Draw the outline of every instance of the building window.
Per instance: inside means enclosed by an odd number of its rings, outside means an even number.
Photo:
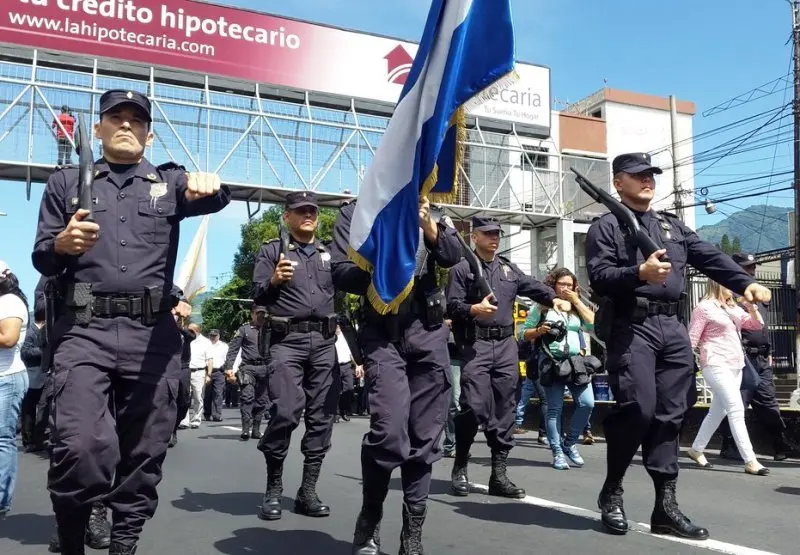
[[[521,155],[521,159],[520,166],[523,171],[532,171],[535,169],[549,169],[549,149],[545,147],[525,145],[523,145],[523,152]]]
[[[590,116],[595,118],[602,119],[602,110],[598,108],[594,111],[590,113]]]

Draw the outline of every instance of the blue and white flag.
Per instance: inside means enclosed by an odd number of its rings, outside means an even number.
[[[395,110],[361,186],[350,230],[350,258],[373,276],[367,297],[378,313],[396,312],[413,287],[416,253],[419,242],[419,200],[432,194],[442,198],[454,198],[457,191],[459,166],[463,153],[466,111],[489,99],[501,89],[515,82],[514,63],[514,37],[509,0],[433,0],[418,51]]]

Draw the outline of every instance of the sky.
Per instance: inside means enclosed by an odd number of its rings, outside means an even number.
[[[711,116],[702,113],[788,73],[790,58],[791,13],[786,0],[672,0],[668,2],[626,0],[513,0],[517,60],[551,67],[553,98],[560,102],[574,102],[605,86],[666,97],[672,94],[697,104],[694,126],[696,153],[712,149],[707,161],[696,165],[696,190],[710,185],[709,196],[718,199],[770,184],[769,179],[728,185],[719,184],[792,169],[790,127],[762,132],[758,150],[747,149],[718,160],[713,154],[726,152],[720,145],[763,124],[771,113],[724,133],[704,134],[736,121],[776,108],[789,101],[791,92],[785,81],[769,87],[773,94]],[[220,3],[414,41],[419,40],[431,1],[425,0],[216,0]],[[0,218],[0,256],[20,277],[26,293],[31,294],[38,276],[29,262],[43,185],[33,184],[29,202],[23,183],[0,182],[0,210],[8,215]],[[210,287],[223,284],[239,241],[240,226],[247,220],[245,204],[237,203],[211,218],[208,243]],[[710,217],[701,207],[697,209],[697,226],[709,225],[737,210],[764,203],[792,206],[791,190],[725,203],[717,203],[719,211]],[[199,221],[187,221],[182,226],[179,262],[187,250]],[[775,178],[774,189],[785,187],[784,176]],[[0,119],[0,137],[9,124]]]

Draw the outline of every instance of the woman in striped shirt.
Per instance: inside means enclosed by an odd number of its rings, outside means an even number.
[[[735,442],[745,463],[745,473],[764,476],[769,471],[759,463],[754,452],[745,424],[743,403],[740,392],[745,361],[740,334],[741,329],[760,329],[764,324],[755,305],[742,301],[742,306],[737,305],[730,290],[709,279],[707,293],[693,311],[689,328],[689,335],[693,349],[700,353],[700,364],[706,383],[710,386],[713,396],[709,410],[688,453],[689,457],[702,467],[711,467],[703,453],[712,436],[727,414]]]

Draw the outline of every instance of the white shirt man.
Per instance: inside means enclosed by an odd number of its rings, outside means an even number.
[[[196,333],[196,339],[191,343],[190,348],[191,355],[189,364],[191,372],[190,386],[191,400],[191,405],[184,420],[178,426],[183,429],[190,427],[194,429],[199,428],[203,414],[203,393],[205,385],[210,379],[213,368],[213,355],[211,341],[201,334],[198,324],[190,324],[188,328]]]

